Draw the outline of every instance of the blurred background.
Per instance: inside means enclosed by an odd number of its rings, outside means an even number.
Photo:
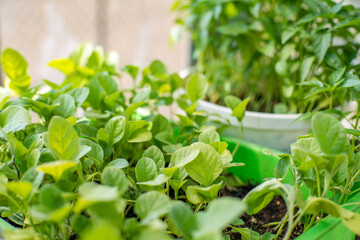
[[[88,41],[96,45],[102,45],[105,51],[115,50],[120,55],[120,66],[136,63],[141,66],[145,66],[155,59],[159,59],[167,65],[169,72],[180,71],[190,64],[190,43],[186,37],[182,37],[181,41],[174,46],[169,41],[169,36],[175,15],[170,12],[172,0],[0,0],[0,50],[9,47],[16,49],[29,61],[29,74],[33,77],[32,85],[39,83],[44,78],[60,83],[63,79],[62,74],[46,65],[51,59],[67,57],[80,42]],[[2,72],[0,81],[5,80]]]

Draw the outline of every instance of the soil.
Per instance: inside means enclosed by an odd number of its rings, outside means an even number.
[[[281,197],[277,196],[270,202],[270,204],[258,213],[254,215],[250,215],[244,214],[241,218],[244,222],[244,224],[236,227],[247,228],[251,229],[257,232],[262,235],[267,232],[274,234],[278,232],[273,228],[277,225],[271,226],[265,226],[263,225],[275,222],[280,222],[287,212],[287,208],[285,203]],[[235,197],[244,198],[249,191],[255,187],[255,185],[250,184],[236,189],[229,189],[225,188],[221,193],[222,196],[231,196]],[[296,237],[300,236],[303,231],[303,225],[299,224],[294,230],[291,239],[295,239]],[[227,231],[230,235],[231,240],[241,240],[242,238],[239,233],[231,232],[231,228],[227,229]],[[285,225],[278,239],[282,239],[285,234],[287,229],[287,225]]]

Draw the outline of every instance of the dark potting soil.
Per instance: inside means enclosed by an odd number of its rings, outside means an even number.
[[[244,222],[244,224],[236,227],[247,228],[257,232],[262,235],[267,232],[274,234],[276,234],[277,230],[273,228],[277,225],[271,226],[264,225],[275,222],[280,222],[285,215],[287,211],[286,205],[284,201],[280,196],[276,196],[267,206],[258,213],[254,215],[250,215],[244,214],[241,218]],[[247,193],[255,187],[255,185],[249,184],[249,185],[237,188],[238,189],[230,189],[226,188],[221,191],[221,196],[231,196],[235,197],[244,198]],[[290,239],[294,239],[299,236],[303,231],[303,225],[299,224],[294,230]],[[230,236],[231,240],[242,240],[240,233],[231,232],[231,227],[226,231]],[[278,239],[282,239],[286,233],[287,227],[286,223]]]

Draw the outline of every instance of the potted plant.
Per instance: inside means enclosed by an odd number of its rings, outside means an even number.
[[[75,52],[80,57],[53,60],[50,65],[62,70],[66,69],[64,82],[59,85],[44,81],[51,89],[41,92],[38,86],[21,85],[23,79],[29,79],[26,60],[15,50],[7,49],[2,53],[1,60],[5,73],[9,78],[9,87],[19,95],[19,99],[9,99],[8,95],[2,95],[0,108],[1,152],[0,173],[1,233],[5,239],[174,239],[229,239],[234,232],[245,238],[273,239],[277,236],[268,232],[262,235],[243,226],[240,216],[263,208],[275,194],[281,194],[287,202],[295,203],[293,194],[282,194],[282,189],[295,189],[298,197],[300,184],[310,186],[313,168],[320,162],[316,179],[325,180],[321,188],[337,191],[345,179],[344,196],[340,203],[349,195],[354,177],[359,172],[356,157],[346,138],[345,130],[332,116],[317,114],[313,118],[314,137],[308,136],[297,143],[292,154],[280,154],[281,159],[276,164],[276,179],[266,181],[252,190],[243,201],[233,197],[218,197],[219,191],[225,187],[235,188],[235,176],[227,174],[227,169],[234,171],[234,167],[244,167],[241,158],[243,151],[237,151],[237,161],[232,162],[233,156],[228,149],[228,143],[236,149],[248,149],[246,143],[241,146],[229,138],[227,143],[221,140],[213,121],[203,112],[195,111],[196,103],[202,96],[200,92],[204,78],[200,75],[194,76],[188,83],[191,88],[187,95],[195,103],[186,108],[186,115],[178,115],[179,122],[171,121],[157,112],[157,105],[164,103],[162,94],[166,92],[169,98],[173,98],[171,87],[156,87],[161,86],[182,86],[173,82],[176,75],[168,74],[161,63],[156,61],[143,71],[142,81],[144,85],[154,77],[154,86],[119,89],[115,79],[119,78],[114,62],[105,61],[104,54],[95,49],[85,58],[82,45]],[[342,206],[324,202],[322,196],[317,198],[321,208],[344,221],[343,213],[347,213],[346,224],[360,222],[359,215],[354,212],[346,212]],[[296,154],[307,155],[302,163],[308,166],[303,182],[297,181],[294,187],[284,185],[281,181],[293,163],[291,172],[302,169]],[[240,121],[244,118],[246,102],[231,97],[226,100],[233,108],[233,114]],[[309,141],[319,144],[322,152],[300,147],[302,141]],[[129,65],[122,69],[136,78],[139,68]],[[301,209],[304,217],[311,218],[318,213]],[[288,205],[290,212],[281,222],[282,227],[291,216],[292,205]],[[344,166],[348,173],[344,179],[337,174]],[[251,180],[262,179],[267,175],[254,173]],[[319,128],[318,117],[320,122],[329,121],[328,128]],[[33,121],[30,112],[36,112],[40,121]],[[184,107],[188,102],[181,98],[177,102]],[[337,181],[328,185],[329,176]],[[79,108],[85,112],[76,117]],[[331,158],[349,161],[327,161]],[[73,59],[85,59],[81,64]],[[295,204],[302,203],[297,196]],[[349,226],[351,230],[358,234],[357,230]],[[287,231],[286,239],[292,234]],[[276,157],[269,157],[273,163]],[[4,222],[2,217],[13,224]],[[258,201],[263,196],[266,201]],[[329,210],[329,204],[335,208]]]
[[[356,71],[357,67],[356,59],[359,46],[355,39],[359,32],[358,20],[360,11],[353,6],[326,0],[316,1],[225,1],[221,2],[192,0],[190,1],[174,1],[173,10],[178,12],[177,26],[184,27],[190,34],[193,45],[193,58],[195,62],[191,72],[204,73],[210,83],[206,98],[207,102],[200,102],[198,108],[229,117],[231,124],[235,124],[236,119],[230,117],[231,110],[222,107],[226,104],[225,97],[230,94],[244,99],[250,97],[249,109],[243,122],[244,126],[243,138],[262,145],[284,151],[289,151],[290,143],[295,141],[297,136],[306,133],[310,128],[310,121],[294,121],[303,113],[329,108],[330,102],[320,93],[328,87],[330,74],[344,67],[346,73]],[[336,105],[343,105],[345,88],[338,88],[331,97]],[[235,129],[230,129],[227,134],[234,136]],[[342,71],[344,79],[353,79],[353,76],[346,76]]]

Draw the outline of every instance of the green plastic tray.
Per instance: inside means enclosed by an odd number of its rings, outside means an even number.
[[[242,162],[246,165],[242,167],[235,167],[228,170],[245,182],[260,183],[264,181],[265,179],[274,177],[273,170],[279,158],[275,156],[270,156],[263,153],[264,147],[244,141],[242,141],[238,150],[234,158],[234,162]],[[295,239],[298,240],[355,240],[355,234],[350,231],[346,227],[341,221],[340,219],[329,216]],[[229,150],[233,150],[236,147],[237,139],[230,137],[224,137],[221,139],[229,144]],[[355,212],[360,213],[360,205],[352,205],[345,208]],[[347,201],[347,203],[354,202],[360,202],[360,194],[356,194]],[[285,183],[294,183],[292,178],[289,173],[284,180]],[[303,196],[308,196],[308,189],[302,189]]]

